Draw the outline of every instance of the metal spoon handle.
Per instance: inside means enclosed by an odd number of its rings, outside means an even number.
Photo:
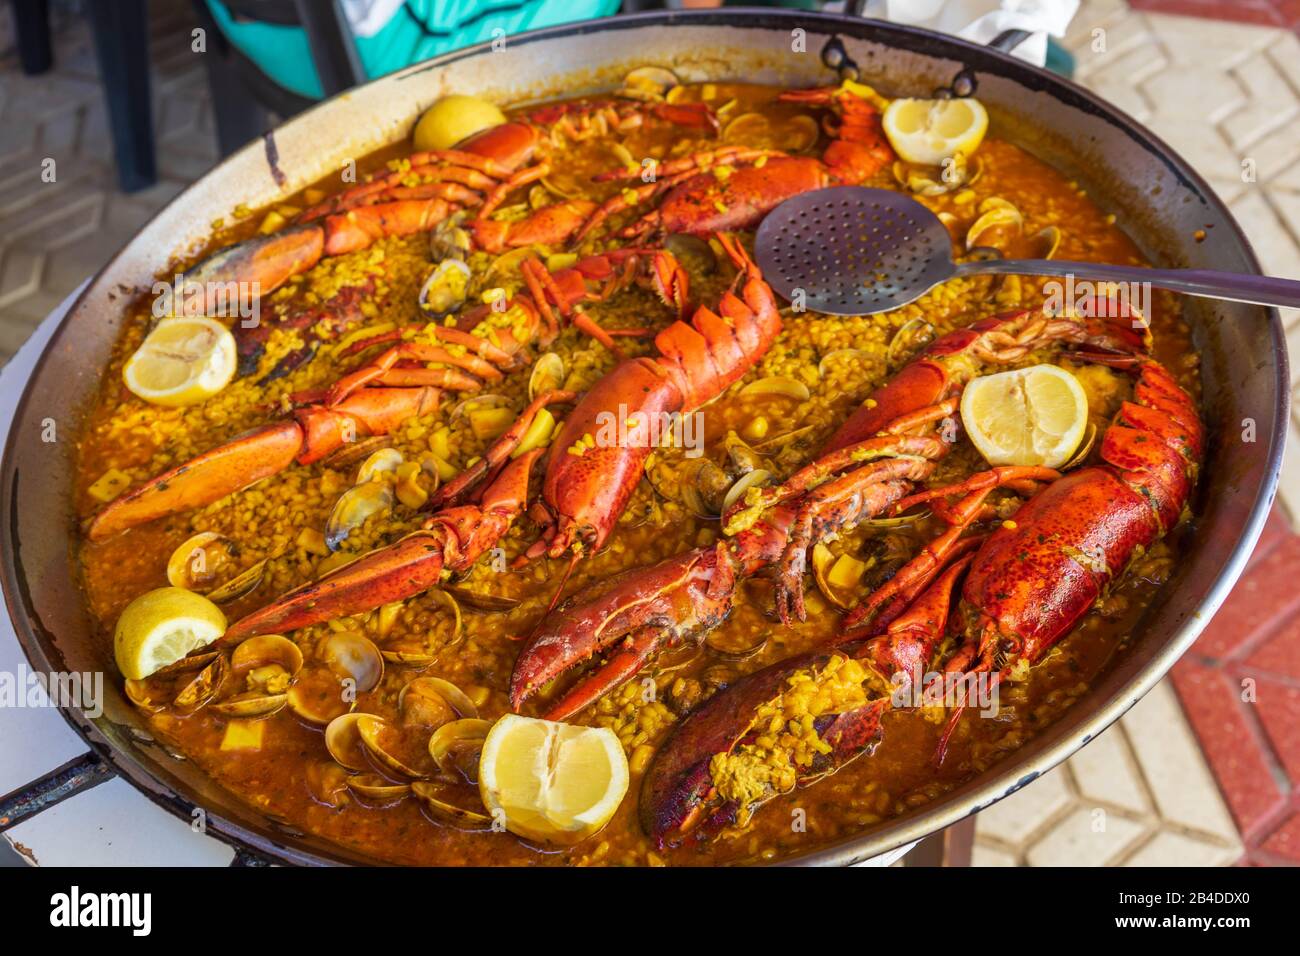
[[[1142,282],[1181,293],[1247,303],[1288,307],[1300,307],[1300,281],[1274,277],[1246,275],[1198,269],[1160,269],[1058,260],[999,260],[995,259],[960,263],[955,270],[958,275],[991,274],[1034,275],[1125,282]]]

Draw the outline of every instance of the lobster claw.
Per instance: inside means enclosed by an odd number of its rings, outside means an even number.
[[[652,654],[717,625],[730,612],[734,595],[734,573],[727,555],[716,547],[692,550],[645,569],[636,569],[617,576],[609,583],[574,596],[543,622],[543,626],[534,632],[516,660],[510,683],[511,706],[516,711],[545,685],[626,639],[625,646],[546,709],[547,719],[563,719],[577,712],[638,671]]]
[[[806,653],[754,672],[707,700],[678,725],[653,760],[643,781],[639,810],[643,829],[661,846],[678,842],[693,831],[707,835],[735,822],[743,824],[758,807],[786,790],[768,783],[743,801],[721,795],[714,776],[715,758],[732,753],[750,737],[756,715],[762,705],[778,698],[795,672],[822,669],[840,653]],[[862,754],[871,752],[881,738],[881,718],[889,699],[881,696],[844,712],[819,716],[814,724],[818,736],[829,748],[796,774],[798,783],[808,782],[835,771]]]

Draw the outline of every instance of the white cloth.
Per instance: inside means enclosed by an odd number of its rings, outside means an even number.
[[[354,34],[358,37],[370,37],[379,32],[403,5],[406,0],[342,0],[343,11]]]
[[[1039,66],[1046,62],[1047,36],[1062,37],[1079,7],[1079,0],[869,0],[864,11],[865,15],[956,35],[973,42],[986,44],[1008,29],[1023,29],[1033,34],[1013,50],[1013,55]]]

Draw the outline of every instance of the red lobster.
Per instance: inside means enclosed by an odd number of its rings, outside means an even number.
[[[782,328],[775,298],[746,252],[732,236],[719,235],[720,242],[739,270],[739,295],[729,291],[723,295],[716,313],[704,306],[697,309],[690,323],[676,321],[656,335],[657,356],[625,360],[600,379],[580,400],[552,444],[540,504],[548,527],[530,553],[572,554],[573,562],[604,545],[641,476],[645,459],[651,450],[655,416],[694,411],[740,378],[768,348]],[[400,541],[330,575],[327,589],[314,584],[298,589],[232,625],[226,635],[231,638],[288,630],[336,617],[357,614],[427,589],[450,564],[439,548],[419,548]],[[482,459],[431,496],[432,508],[457,507],[471,490],[488,481],[487,497],[501,480],[499,472],[540,407],[536,401]],[[588,439],[612,421],[625,425],[626,435],[607,447]],[[490,535],[495,542],[507,528],[503,524]]]
[[[149,480],[106,505],[88,525],[87,535],[95,541],[163,516],[203,506],[279,472],[294,462],[305,465],[318,461],[355,438],[388,434],[408,419],[435,411],[441,390],[475,391],[521,365],[525,348],[535,341],[549,342],[559,329],[560,319],[571,321],[616,351],[612,336],[576,309],[584,301],[602,299],[635,280],[647,283],[680,315],[686,310],[687,276],[670,254],[656,250],[625,249],[584,259],[552,275],[534,258],[522,264],[530,293],[518,295],[508,303],[504,315],[513,319],[508,327],[492,326],[492,340],[476,333],[489,309],[486,305],[465,312],[454,328],[430,322],[421,329],[439,344],[401,340],[401,329],[355,343],[349,351],[361,351],[396,340],[396,344],[323,391],[298,394],[293,418],[256,429]]]
[[[893,507],[916,482],[928,477],[948,446],[920,430],[955,413],[960,391],[981,365],[1016,362],[1035,349],[1061,342],[1131,354],[1144,346],[1128,322],[1054,318],[1027,311],[985,319],[936,339],[856,411],[832,437],[823,456],[779,486],[755,492],[750,500],[737,503],[724,519],[724,529],[732,536],[711,547],[690,551],[649,568],[630,571],[571,599],[539,627],[517,658],[511,682],[512,705],[516,710],[545,684],[604,652],[610,659],[544,711],[553,720],[570,716],[637,672],[657,652],[687,640],[699,640],[731,613],[737,580],[775,563],[777,609],[784,621],[803,617],[802,587],[807,551],[815,542]],[[1030,469],[1000,472],[1003,483],[1056,477],[1056,473]]]
[[[1133,399],[1123,404],[1101,440],[1099,463],[1056,479],[986,537],[962,537],[999,475],[990,472],[901,500],[898,507],[949,496],[963,496],[946,514],[953,525],[848,617],[832,650],[800,655],[751,674],[708,700],[676,728],[646,773],[639,812],[646,831],[661,842],[677,840],[702,822],[706,832],[734,823],[743,825],[758,806],[797,783],[809,783],[875,748],[881,739],[880,720],[898,687],[915,686],[954,621],[958,632],[956,648],[939,664],[947,675],[987,674],[996,683],[1018,666],[1036,664],[1122,575],[1129,563],[1167,533],[1185,512],[1203,451],[1204,431],[1192,400],[1161,365],[1143,355],[1096,354],[1091,359],[1128,370],[1136,376]],[[831,687],[839,703],[811,715],[816,744],[783,738],[755,725],[755,716],[782,709],[806,679]],[[941,739],[938,761],[961,712],[963,697]],[[845,686],[845,674],[861,691]]]
[[[205,287],[205,310],[218,309],[230,282],[257,286],[257,295],[267,295],[290,278],[311,269],[322,257],[336,256],[366,248],[380,238],[425,233],[460,209],[474,209],[478,217],[466,225],[480,249],[491,252],[532,243],[559,244],[571,236],[595,208],[592,202],[574,200],[545,207],[522,222],[507,224],[487,218],[514,188],[545,178],[552,169],[546,158],[533,162],[557,136],[577,140],[613,129],[622,131],[638,127],[648,118],[712,131],[718,121],[705,105],[653,105],[609,100],[545,106],[474,135],[454,149],[413,153],[404,168],[386,172],[327,199],[303,212],[293,225],[270,235],[254,238],[217,251],[190,270],[187,279]]]
[[[774,207],[794,195],[828,186],[863,184],[896,158],[884,134],[878,109],[858,92],[855,83],[840,86],[781,93],[781,101],[836,108],[841,120],[821,158],[790,156],[777,151],[735,146],[716,149],[659,164],[655,181],[618,194],[597,208],[574,238],[579,243],[610,216],[662,195],[660,206],[617,233],[621,237],[642,238],[653,232],[698,234],[752,228]],[[596,177],[598,181],[630,180],[642,175],[639,168],[616,170]]]

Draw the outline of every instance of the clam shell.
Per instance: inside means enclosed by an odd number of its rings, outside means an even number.
[[[414,679],[402,688],[397,699],[399,708],[403,707],[408,694],[432,694],[438,696],[449,705],[458,717],[478,717],[478,709],[468,696],[453,683],[442,678],[430,676]]]
[[[267,558],[258,561],[223,584],[211,590],[206,596],[216,604],[226,603],[237,600],[251,593],[261,585],[265,577],[267,566]]]
[[[361,633],[350,631],[341,631],[333,634],[327,639],[322,649],[322,658],[336,676],[344,680],[350,679],[355,682],[355,688],[358,693],[369,691],[379,684],[384,672],[383,658],[376,645]]]
[[[354,711],[336,717],[325,726],[324,734],[325,746],[331,757],[341,766],[351,771],[360,772],[368,770],[370,765],[366,757],[366,752],[357,727],[357,720],[366,715]]]
[[[435,785],[425,782],[417,781],[411,784],[411,792],[418,798],[425,809],[437,820],[459,829],[474,830],[490,829],[492,819],[484,814],[453,805],[442,798],[440,789]]]
[[[378,478],[381,474],[395,472],[404,461],[402,453],[393,447],[384,447],[375,451],[368,456],[359,468],[355,484],[362,485]]]
[[[402,730],[384,719],[370,714],[361,714],[357,720],[356,728],[366,752],[381,767],[403,778],[418,779],[430,776],[433,770],[432,758],[426,753],[406,752],[407,748],[402,748]]]
[[[807,401],[811,395],[808,386],[798,380],[784,376],[766,376],[748,384],[741,389],[739,395],[743,397],[776,395],[800,401]]]
[[[728,489],[723,501],[722,513],[726,512],[733,504],[741,499],[749,488],[761,485],[772,478],[771,473],[765,469],[757,468],[743,475]]]
[[[351,532],[361,525],[372,515],[393,508],[394,494],[390,484],[380,481],[369,481],[350,488],[341,495],[332,510],[327,522],[325,537],[327,547],[335,552]]]
[[[376,773],[361,773],[347,778],[347,788],[358,796],[373,804],[389,805],[403,799],[411,793],[411,785],[406,783],[395,783]]]
[[[446,773],[454,773],[455,767],[452,758],[452,752],[456,745],[484,741],[491,727],[493,722],[476,718],[466,718],[445,723],[431,735],[428,744],[429,753],[439,769]]]
[[[225,657],[219,654],[183,687],[173,700],[173,707],[184,713],[193,713],[208,703],[218,694],[229,675],[229,666]]]
[[[645,66],[631,70],[626,75],[619,93],[622,97],[649,101],[662,99],[669,90],[679,85],[678,77],[671,70],[656,66]]]
[[[421,287],[418,297],[419,306],[427,314],[435,318],[442,318],[459,309],[466,301],[472,277],[470,267],[459,258],[445,258],[432,270]]]
[[[170,585],[203,594],[214,585],[223,567],[233,559],[234,550],[232,542],[226,536],[213,532],[202,532],[192,536],[174,550],[167,563],[167,577]]]
[[[220,702],[211,704],[210,709],[225,716],[241,718],[257,718],[270,716],[286,706],[288,699],[287,693],[279,694],[265,694],[258,691],[249,691]]]
[[[324,726],[339,716],[349,712],[355,707],[355,701],[344,696],[345,687],[338,678],[327,669],[312,669],[301,672],[287,693],[287,705],[301,719],[313,725]]]
[[[531,372],[528,385],[528,392],[530,400],[545,392],[561,388],[565,380],[566,370],[564,361],[557,353],[547,352],[539,357],[535,363]]]

